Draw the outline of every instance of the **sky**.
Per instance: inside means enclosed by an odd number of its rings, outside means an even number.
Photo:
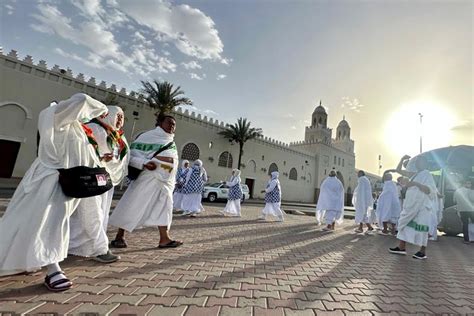
[[[474,145],[473,72],[473,1],[450,0],[444,1],[391,1],[228,0],[184,1],[154,0],[1,0],[1,20],[0,45],[6,53],[12,49],[17,50],[21,58],[30,54],[35,61],[45,59],[50,67],[56,64],[86,76],[135,91],[141,88],[140,80],[166,80],[181,87],[194,103],[190,110],[231,124],[241,116],[249,119],[253,126],[262,128],[265,135],[287,143],[304,139],[305,126],[310,125],[311,114],[321,100],[328,113],[328,125],[333,128],[333,138],[338,122],[345,116],[351,127],[351,136],[355,141],[356,167],[376,174],[379,170],[378,156],[381,156],[382,170],[395,167],[400,157],[405,154],[416,155],[419,151],[420,134],[423,141],[423,150],[458,144]]]

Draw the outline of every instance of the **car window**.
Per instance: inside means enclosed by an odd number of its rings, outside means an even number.
[[[242,185],[242,190],[248,191],[249,189],[247,185]]]
[[[220,187],[221,183],[214,183],[207,186],[211,187],[216,188]]]

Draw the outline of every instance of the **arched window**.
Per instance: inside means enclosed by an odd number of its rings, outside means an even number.
[[[248,163],[248,166],[250,171],[255,173],[256,171],[256,162],[254,160],[250,160]]]
[[[297,177],[297,172],[296,168],[292,168],[289,173],[289,179],[291,180],[295,180],[295,182],[298,178]]]
[[[320,125],[321,123],[322,125],[322,118],[320,116],[318,121]]]
[[[269,167],[268,171],[268,175],[270,175],[272,172],[277,171],[278,171],[278,166],[274,163],[272,163]]]
[[[197,145],[193,143],[189,143],[185,145],[182,151],[181,158],[182,159],[184,159],[192,161],[199,159],[200,155],[200,151]]]
[[[224,152],[219,155],[218,166],[220,166],[221,167],[232,168],[233,163],[233,159],[231,154],[227,151]]]

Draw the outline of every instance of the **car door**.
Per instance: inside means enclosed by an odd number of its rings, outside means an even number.
[[[228,199],[229,193],[229,187],[227,185],[223,184],[224,185],[221,185],[219,190],[220,190],[219,198],[224,199]]]

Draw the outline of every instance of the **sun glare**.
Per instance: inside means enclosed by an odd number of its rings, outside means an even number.
[[[420,141],[420,134],[422,137],[423,151],[450,145],[452,134],[451,129],[455,123],[455,119],[452,113],[446,108],[434,102],[420,101],[415,101],[401,105],[391,116],[388,120],[385,126],[385,132],[384,134],[387,146],[394,154],[401,156],[405,154],[415,155],[419,153]]]

